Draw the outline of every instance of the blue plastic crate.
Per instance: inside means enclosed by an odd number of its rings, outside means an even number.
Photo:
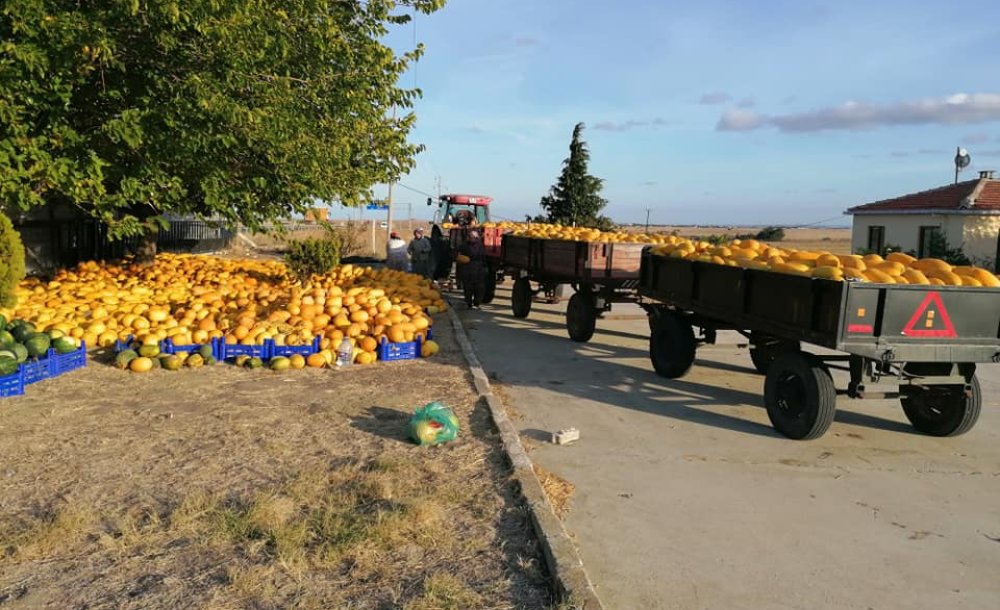
[[[265,342],[269,347],[267,355],[268,359],[280,356],[290,356],[296,354],[306,356],[317,353],[322,350],[320,349],[322,337],[317,335],[310,344],[299,346],[280,346],[276,344],[270,339]]]
[[[222,356],[221,360],[229,359],[244,355],[252,357],[257,357],[265,360],[269,358],[270,352],[270,344],[266,342],[260,345],[250,345],[228,344],[223,341],[221,344],[221,352]]]
[[[16,373],[0,377],[0,397],[6,397],[24,395],[24,379],[22,369],[19,367]]]
[[[57,376],[86,366],[86,343],[81,341],[81,346],[76,351],[64,354],[60,354],[53,349],[50,349],[49,354],[51,376]]]
[[[191,353],[196,352],[202,348],[203,344],[175,345],[169,337],[160,342],[160,346],[161,352],[169,354],[174,354],[178,352],[182,352]],[[224,342],[222,338],[211,339],[210,344],[212,348],[212,357],[221,362],[224,358],[224,353],[223,346]]]
[[[420,358],[422,342],[419,335],[414,342],[390,343],[383,337],[378,349],[378,359],[384,361],[394,361]]]
[[[20,365],[25,385],[36,383],[53,376],[52,365],[52,359],[48,357],[44,357],[39,359],[29,359]]]

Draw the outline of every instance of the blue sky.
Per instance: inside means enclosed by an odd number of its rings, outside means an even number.
[[[967,147],[974,160],[962,177],[974,177],[979,169],[1000,169],[1000,3],[976,0],[963,3],[872,1],[679,2],[644,0],[451,0],[442,10],[395,31],[389,42],[399,50],[423,41],[427,53],[401,84],[422,88],[412,140],[428,147],[402,185],[433,193],[439,176],[444,192],[471,192],[494,196],[493,216],[516,219],[539,212],[538,202],[559,175],[574,124],[582,120],[591,154],[590,173],[605,179],[606,212],[617,222],[644,222],[648,207],[654,224],[850,224],[841,211],[853,205],[951,182],[955,146]],[[395,200],[420,204],[426,197],[401,187]],[[430,215],[423,205],[414,207],[414,216]]]

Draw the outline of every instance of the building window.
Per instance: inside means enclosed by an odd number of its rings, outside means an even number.
[[[870,226],[868,229],[868,244],[867,249],[872,252],[877,253],[882,253],[885,245],[885,226]]]
[[[940,227],[936,226],[921,226],[919,230],[918,253],[918,258],[926,258],[940,253],[932,252],[938,244],[934,241],[941,242]]]

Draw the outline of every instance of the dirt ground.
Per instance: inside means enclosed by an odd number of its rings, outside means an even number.
[[[525,508],[518,502],[486,406],[477,401],[446,316],[433,327],[442,352],[432,359],[352,367],[346,370],[250,371],[223,364],[192,371],[131,374],[93,360],[85,369],[30,386],[24,396],[0,401],[0,607],[7,609],[156,609],[179,608],[240,609],[317,608],[385,609],[552,608],[547,577]],[[406,440],[406,425],[413,408],[434,399],[453,407],[461,421],[461,435],[455,443],[424,449]]]

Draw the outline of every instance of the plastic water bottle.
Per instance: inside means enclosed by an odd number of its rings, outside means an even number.
[[[340,367],[352,364],[353,360],[353,346],[348,338],[346,336],[337,348],[336,366]]]

